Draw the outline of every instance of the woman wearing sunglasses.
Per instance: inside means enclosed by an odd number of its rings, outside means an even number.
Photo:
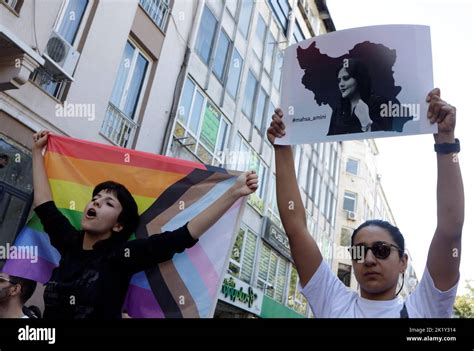
[[[407,267],[407,256],[404,252],[404,238],[399,229],[385,221],[371,220],[363,223],[353,232],[350,251],[355,276],[360,286],[360,296],[346,287],[331,270],[329,266],[323,259],[319,248],[307,229],[305,210],[299,192],[294,167],[292,151],[290,146],[274,145],[274,139],[285,135],[282,110],[277,109],[272,117],[273,121],[267,132],[267,139],[275,146],[277,201],[282,222],[289,239],[292,254],[300,280],[303,293],[309,302],[316,317],[375,318],[451,318],[459,277],[461,238],[464,216],[464,196],[461,173],[456,154],[459,150],[459,142],[454,136],[456,117],[456,109],[441,99],[439,89],[433,89],[425,99],[429,102],[428,117],[431,123],[438,123],[438,133],[434,135],[438,169],[437,200],[437,227],[432,240],[423,277],[414,292],[404,301],[398,296],[397,285],[399,277],[403,275]]]

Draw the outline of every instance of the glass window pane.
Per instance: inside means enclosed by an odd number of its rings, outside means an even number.
[[[350,246],[351,238],[351,234],[348,228],[341,228],[341,232],[340,243],[341,246]]]
[[[257,190],[257,195],[262,199],[263,199],[264,193],[264,186],[266,179],[267,167],[261,162],[260,161],[259,174],[258,172],[259,182],[259,186]]]
[[[300,183],[301,187],[306,191],[307,187],[308,167],[309,159],[303,149],[302,152],[302,156],[301,160],[302,160],[300,175],[299,174]]]
[[[0,183],[6,183],[21,191],[28,193],[32,192],[33,185],[32,170],[32,161],[31,157],[18,149],[0,137]]]
[[[194,83],[188,78],[187,78],[184,86],[180,104],[178,110],[178,119],[185,125],[186,125],[189,118],[190,114],[191,105],[195,87]]]
[[[225,148],[226,141],[228,128],[228,124],[223,117],[222,119],[221,117],[221,122],[220,127],[219,136],[217,144],[217,150],[219,151],[223,151]]]
[[[263,131],[263,121],[265,106],[268,99],[268,97],[263,88],[261,88],[256,109],[255,120],[255,125],[258,129]]]
[[[262,245],[262,249],[260,252],[259,269],[258,276],[261,280],[266,281],[267,281],[268,271],[268,267],[270,259],[270,250],[266,245]]]
[[[222,82],[224,77],[225,68],[226,60],[227,62],[228,53],[230,45],[230,41],[227,35],[222,31],[221,31],[218,44],[217,49],[215,56],[213,71],[218,79]]]
[[[127,41],[124,51],[120,65],[118,70],[117,77],[115,81],[110,102],[116,106],[114,107],[120,108],[123,92],[124,94],[125,85],[131,69],[132,61],[134,53],[134,47]]]
[[[242,264],[241,274],[240,278],[249,284],[251,279],[253,270],[254,260],[256,249],[257,237],[252,232],[248,231],[246,233],[245,245]]]
[[[357,212],[355,211],[356,207],[356,196],[354,193],[346,192],[344,194],[343,209],[348,211]]]
[[[192,109],[192,113],[190,122],[189,126],[190,130],[196,134],[198,130],[201,114],[204,101],[204,98],[202,94],[198,91],[196,91],[196,93],[194,103]]]
[[[274,50],[277,45],[276,41],[277,41],[273,35],[271,33],[268,41],[266,47],[264,62],[264,67],[267,72],[270,73],[272,65],[271,66]]]
[[[258,17],[256,31],[255,36],[256,34],[256,36],[253,42],[254,44],[254,50],[257,55],[258,58],[261,59],[263,54],[264,40],[265,42],[266,25],[264,19],[263,19],[260,14]]]
[[[208,101],[204,114],[203,121],[200,133],[200,141],[212,152],[214,152],[217,140],[219,130],[220,120],[220,114],[218,110],[212,105]]]
[[[286,280],[286,276],[288,264],[288,262],[281,257],[279,257],[278,272],[277,270],[276,282],[275,297],[274,295],[275,300],[281,303],[283,303],[284,297],[284,291]]]
[[[275,112],[275,106],[271,101],[270,103],[267,114],[267,119],[266,123],[264,127],[265,131],[270,125],[272,120],[272,116]]]
[[[213,14],[207,6],[205,6],[201,20],[198,36],[195,49],[197,53],[206,64],[210,63],[209,62],[212,45],[217,27],[217,21]]]
[[[276,60],[275,65],[273,80],[273,82],[274,86],[278,89],[280,89],[281,79],[281,73],[283,62],[283,53],[279,50],[277,50]]]
[[[272,10],[276,17],[280,26],[281,26],[285,34],[288,26],[288,19],[290,11],[288,0],[269,0]]]
[[[227,84],[227,92],[235,99],[237,92],[240,80],[241,73],[243,64],[243,60],[242,58],[236,49],[234,50],[231,63],[229,69]]]
[[[245,38],[247,38],[249,30],[250,21],[252,12],[253,4],[254,0],[242,0],[238,28]]]
[[[135,113],[138,103],[140,95],[143,85],[147,67],[149,62],[140,54],[138,54],[137,60],[135,65],[130,83],[126,97],[124,103],[123,112],[133,120]]]
[[[83,16],[89,0],[69,0],[66,8],[61,22],[58,29],[58,33],[70,44],[73,45],[73,44]]]
[[[358,164],[359,164],[357,160],[348,158],[346,165],[346,172],[356,175],[358,174]]]
[[[243,229],[240,229],[235,240],[232,250],[231,255],[231,259],[239,263],[241,262],[243,245],[244,239],[244,235],[245,233]]]
[[[238,3],[238,0],[227,0],[226,5],[227,9],[228,9],[232,16],[233,17],[235,17]]]
[[[257,80],[256,79],[254,75],[249,70],[249,72],[245,89],[244,99],[243,103],[242,110],[247,117],[251,118],[252,109],[253,109],[254,98],[256,91]]]

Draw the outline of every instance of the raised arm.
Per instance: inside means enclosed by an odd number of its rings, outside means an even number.
[[[221,218],[226,211],[241,197],[249,195],[254,192],[255,192],[258,186],[258,176],[253,172],[247,172],[239,176],[236,182],[229,191],[228,191],[215,202],[188,223],[188,228],[191,235],[194,239],[197,239]]]
[[[33,205],[36,207],[44,203],[52,200],[52,196],[50,187],[46,173],[44,165],[44,161],[42,153],[43,149],[47,143],[49,132],[45,131],[41,131],[34,134],[33,137],[32,160],[33,164],[33,175],[34,197],[34,201]]]
[[[148,269],[156,264],[170,260],[176,253],[180,253],[194,245],[199,237],[218,221],[224,214],[240,197],[248,195],[254,192],[258,186],[258,178],[256,174],[252,172],[248,172],[241,175],[233,186],[214,203],[184,226],[173,231],[153,235],[148,238],[128,241],[124,247],[124,252],[118,252],[116,258],[118,264],[123,264],[123,268],[133,273]]]
[[[459,270],[461,254],[461,240],[464,217],[464,194],[462,178],[458,159],[455,153],[445,154],[437,153],[438,178],[437,183],[437,227],[429,251],[427,263],[427,267],[436,287],[444,292],[454,286],[459,278]],[[428,117],[431,123],[438,123],[438,134],[434,134],[435,144],[454,143],[455,139],[454,133],[456,120],[456,109],[441,99],[439,89],[433,89],[426,98],[429,103]]]
[[[322,255],[315,241],[309,233],[307,228],[306,215],[299,190],[295,172],[292,150],[290,146],[280,146],[274,144],[275,138],[283,136],[285,127],[282,120],[283,116],[281,109],[276,109],[271,125],[267,131],[267,137],[275,149],[276,169],[276,190],[278,207],[283,226],[288,237],[291,251],[300,278],[301,286],[305,286],[318,268],[322,260]]]

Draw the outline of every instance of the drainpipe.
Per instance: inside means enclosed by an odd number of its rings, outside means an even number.
[[[176,81],[171,110],[169,116],[163,141],[159,153],[160,154],[165,156],[172,142],[172,131],[175,124],[179,100],[188,71],[188,67],[191,54],[191,47],[193,46],[197,36],[198,29],[200,18],[197,14],[198,14],[203,6],[203,0],[198,0],[195,10],[193,11],[194,15],[193,23],[189,33],[182,65]],[[175,27],[176,31],[179,30]]]

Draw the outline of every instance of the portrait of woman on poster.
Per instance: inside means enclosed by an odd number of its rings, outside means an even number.
[[[334,135],[354,133],[360,133],[372,131],[391,131],[393,118],[387,117],[381,117],[380,113],[382,104],[388,103],[383,97],[377,96],[372,93],[372,84],[367,66],[358,60],[345,58],[338,72],[337,79],[340,95],[340,100],[332,114],[328,134],[326,135]]]

